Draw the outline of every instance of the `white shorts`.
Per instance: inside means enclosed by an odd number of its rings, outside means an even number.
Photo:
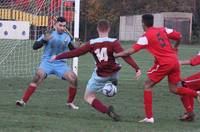
[[[117,72],[111,75],[112,76],[104,77],[99,76],[96,74],[96,70],[95,70],[92,75],[92,76],[88,82],[87,85],[86,90],[90,92],[96,92],[101,91],[101,90],[107,82],[113,82],[118,80],[119,76],[119,72]]]

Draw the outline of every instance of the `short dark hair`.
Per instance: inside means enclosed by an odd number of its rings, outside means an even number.
[[[154,16],[151,14],[146,14],[142,15],[142,22],[143,22],[145,26],[150,27],[152,27],[154,23]]]
[[[110,27],[110,22],[109,21],[105,19],[102,19],[98,21],[97,28],[102,32],[103,32],[107,31]]]
[[[63,17],[59,17],[55,20],[58,22],[66,22],[65,18]]]

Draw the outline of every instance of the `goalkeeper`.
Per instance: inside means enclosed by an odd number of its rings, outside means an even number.
[[[17,106],[24,106],[28,101],[30,97],[35,91],[36,89],[44,80],[46,78],[51,74],[55,75],[61,79],[66,80],[69,82],[68,95],[68,97],[66,105],[73,109],[78,109],[78,106],[74,105],[73,101],[77,92],[77,77],[75,73],[72,70],[66,63],[66,59],[58,60],[53,62],[49,62],[49,59],[54,55],[56,55],[60,53],[75,49],[72,39],[69,34],[65,32],[66,21],[64,17],[58,17],[56,21],[54,26],[55,30],[46,33],[42,35],[39,39],[35,41],[35,42],[32,49],[37,50],[44,46],[44,50],[43,55],[42,55],[40,64],[32,81],[25,92],[21,100],[17,100],[16,103]]]

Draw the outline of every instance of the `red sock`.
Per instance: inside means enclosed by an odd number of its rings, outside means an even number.
[[[152,118],[153,117],[152,106],[152,91],[150,90],[144,90],[144,106],[146,117],[147,118]]]
[[[105,113],[109,112],[108,111],[108,108],[97,99],[94,99],[91,105],[93,106],[91,107],[93,107],[100,112]]]
[[[192,111],[194,110],[194,99],[195,98],[191,97],[189,98]]]
[[[68,98],[67,103],[72,103],[76,95],[77,89],[78,88],[69,87],[68,92],[69,96],[68,94]]]
[[[197,97],[198,93],[197,95],[197,92],[191,89],[183,87],[180,87],[176,88],[176,94],[178,94],[182,96],[186,96]]]
[[[190,102],[190,98],[194,99],[192,97],[188,96],[183,96],[182,95],[181,100],[186,111],[187,112],[193,112],[193,109]]]
[[[23,96],[23,98],[22,98],[24,102],[27,102],[32,94],[33,94],[37,87],[36,85],[32,85],[30,84]]]

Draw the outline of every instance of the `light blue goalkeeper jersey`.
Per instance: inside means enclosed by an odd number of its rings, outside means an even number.
[[[68,46],[69,44],[72,40],[70,36],[66,33],[59,34],[57,31],[53,31],[51,32],[52,40],[51,38],[45,46],[44,51],[42,56],[41,61],[47,61],[54,55],[56,55],[66,51],[69,51],[69,47]],[[44,38],[44,34],[39,38],[36,40],[39,41],[43,39]],[[55,62],[63,61],[65,60],[58,60]]]

